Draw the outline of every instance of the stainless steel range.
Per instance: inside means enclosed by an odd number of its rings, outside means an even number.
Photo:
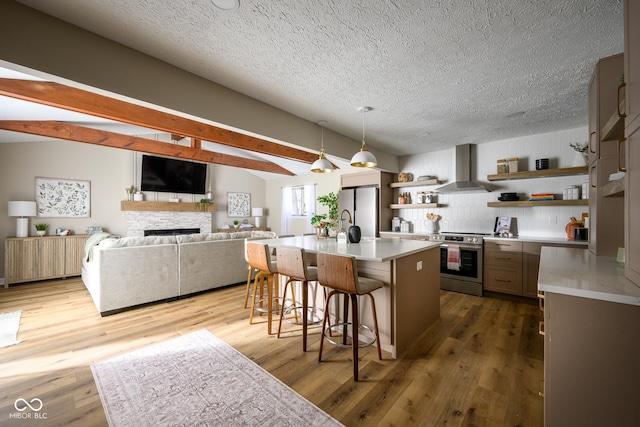
[[[474,233],[465,233],[443,232],[431,236],[430,240],[443,243],[440,248],[441,256],[440,265],[441,289],[481,296],[483,295],[483,237],[488,234]]]

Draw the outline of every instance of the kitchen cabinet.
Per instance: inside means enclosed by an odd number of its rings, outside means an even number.
[[[587,242],[581,243],[577,242],[569,244],[539,241],[535,242],[528,241],[502,240],[495,241],[485,239],[484,250],[484,290],[533,298],[538,298],[538,275],[541,250],[542,246],[578,248],[586,248]]]
[[[612,184],[609,183],[609,175],[616,172],[624,166],[625,161],[619,153],[620,141],[606,141],[615,138],[617,134],[611,135],[611,129],[621,125],[612,125],[619,114],[619,88],[624,66],[624,54],[619,54],[597,61],[589,87],[588,113],[589,139],[589,249],[593,254],[601,256],[615,256],[619,247],[624,246],[624,199],[620,197],[607,197],[611,192]]]
[[[640,417],[640,407],[637,401],[637,386],[640,382],[640,370],[637,366],[640,352],[640,340],[634,338],[640,336],[640,307],[631,305],[548,292],[544,292],[544,410],[545,426],[636,426]]]
[[[522,280],[522,242],[511,240],[505,240],[503,241],[485,241],[484,248],[484,290],[517,295],[523,295]]]
[[[640,128],[640,27],[638,24],[640,21],[640,6],[637,1],[626,0],[624,7],[624,49],[625,53],[624,62],[624,72],[626,84],[625,91],[625,114],[626,112],[625,125],[626,129],[634,130]]]
[[[637,220],[640,216],[640,25],[640,2],[627,0],[625,4],[625,16],[624,20],[625,36],[625,56],[624,69],[626,82],[625,109],[627,116],[625,120],[625,135],[626,139],[625,150],[627,165],[627,170],[625,180],[625,251],[626,255],[625,270],[625,277],[640,287],[640,221]]]
[[[5,238],[5,287],[12,283],[24,282],[80,275],[82,267],[82,258],[84,254],[87,235],[74,235],[72,236],[49,236],[43,237]]]
[[[617,145],[613,142],[603,141],[604,130],[612,115],[619,109],[618,96],[618,89],[624,70],[624,54],[619,54],[601,59],[597,62],[589,84],[588,99],[589,153],[589,163],[602,158],[617,156]],[[608,173],[617,172],[613,170]]]

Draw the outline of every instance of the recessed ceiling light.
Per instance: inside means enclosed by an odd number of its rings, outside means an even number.
[[[238,9],[239,7],[239,0],[210,0],[211,4],[216,8],[222,11],[227,12],[232,12]]]

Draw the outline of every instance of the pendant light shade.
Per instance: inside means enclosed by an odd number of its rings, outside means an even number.
[[[322,127],[321,151],[320,152],[319,159],[314,162],[311,167],[311,171],[315,173],[330,173],[334,171],[332,163],[326,159],[326,155],[324,147],[323,139],[324,127],[327,123],[326,121],[321,121],[317,123]]]
[[[375,167],[377,164],[377,160],[373,154],[368,151],[366,146],[365,139],[365,135],[364,114],[373,109],[370,107],[360,107],[359,110],[362,114],[362,145],[361,150],[354,155],[351,160],[351,166],[358,167]]]

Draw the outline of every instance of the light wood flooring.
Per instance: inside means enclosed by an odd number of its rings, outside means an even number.
[[[0,312],[23,310],[17,345],[0,349],[0,426],[103,426],[107,423],[89,365],[172,337],[205,328],[221,338],[312,402],[347,426],[541,426],[543,422],[543,401],[537,394],[543,370],[543,342],[537,331],[541,314],[537,306],[498,299],[441,291],[441,319],[427,331],[402,359],[394,360],[383,351],[383,362],[377,359],[374,346],[361,350],[360,383],[353,382],[349,351],[326,344],[322,362],[318,364],[319,328],[310,329],[308,353],[302,353],[300,328],[285,323],[283,337],[267,336],[265,317],[252,326],[248,324],[249,311],[243,307],[244,286],[235,286],[171,302],[150,305],[103,318],[99,316],[87,291],[78,278],[31,283],[0,289]],[[27,421],[9,418],[17,398],[32,399],[42,399],[47,419]]]

